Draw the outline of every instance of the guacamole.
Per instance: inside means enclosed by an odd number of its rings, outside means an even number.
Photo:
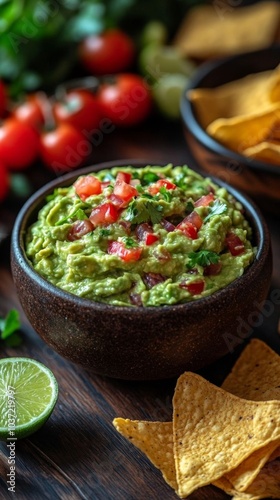
[[[251,243],[252,230],[244,217],[242,206],[224,188],[217,185],[209,178],[204,178],[186,166],[169,166],[147,166],[143,168],[134,168],[126,166],[101,171],[79,177],[72,186],[57,189],[47,198],[46,203],[38,214],[38,219],[28,230],[26,238],[26,253],[35,270],[47,280],[61,289],[84,298],[119,306],[158,306],[180,304],[213,294],[240,276],[254,259],[255,251]]]

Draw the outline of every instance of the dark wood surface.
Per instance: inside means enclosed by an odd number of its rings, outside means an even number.
[[[23,342],[20,347],[6,349],[1,344],[0,357],[25,356],[35,358],[48,366],[56,376],[59,386],[59,397],[57,405],[49,421],[35,435],[16,443],[16,499],[53,499],[134,500],[171,499],[178,498],[143,454],[115,432],[112,423],[113,417],[120,416],[128,418],[166,421],[172,418],[172,396],[176,380],[153,382],[128,382],[109,379],[91,374],[76,366],[59,356],[40,339],[30,326],[21,309],[9,268],[9,238],[0,244],[0,316],[5,315],[11,307],[19,308],[21,314]],[[95,148],[90,163],[127,158],[143,159],[152,162],[171,162],[175,164],[187,163],[192,167],[197,167],[189,154],[183,135],[181,124],[169,122],[156,118],[132,130],[117,130],[105,137],[101,144]],[[279,218],[268,211],[264,213],[271,231],[274,259],[274,266],[271,290],[280,288],[280,245]],[[278,333],[279,307],[275,307],[272,314],[263,320],[262,325],[254,331],[253,335],[262,337],[280,353],[280,339]],[[201,372],[205,377],[214,382],[220,384],[244,346],[244,343],[234,352]],[[0,229],[9,232],[22,202],[14,199],[0,206]],[[0,498],[9,498],[12,493],[7,492],[8,453],[6,443],[0,443]],[[215,487],[207,486],[189,496],[193,500],[220,500],[230,498]],[[34,190],[53,177],[38,164],[28,172]]]

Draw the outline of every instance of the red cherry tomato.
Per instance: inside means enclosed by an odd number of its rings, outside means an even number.
[[[0,202],[4,200],[7,196],[9,189],[10,182],[9,181],[9,176],[7,167],[1,162],[0,163]]]
[[[37,133],[32,126],[21,122],[14,118],[10,118],[5,120],[3,124],[0,128],[0,157],[10,170],[21,170],[26,168],[32,164],[38,155],[39,137]]]
[[[0,80],[0,118],[2,118],[5,116],[7,107],[7,96],[6,87],[4,83]]]
[[[51,131],[42,134],[40,140],[40,151],[41,157],[46,166],[58,174],[64,173],[72,170],[80,166],[91,151],[91,146],[80,131],[72,126],[67,124],[61,124]]]
[[[99,34],[91,35],[85,38],[81,43],[79,49],[79,53],[80,59],[85,68],[93,74],[101,75],[118,73],[129,68],[134,59],[135,51],[134,43],[130,37],[120,30],[116,29],[111,29]]]
[[[98,128],[101,118],[100,106],[96,97],[91,92],[84,90],[73,90],[66,95],[64,101],[55,103],[53,107],[53,113],[57,123],[67,123],[77,128],[82,131],[85,129],[88,130]]]
[[[22,122],[32,126],[38,130],[44,124],[45,118],[44,119],[43,103],[40,99],[36,94],[32,94],[27,97],[26,101],[20,104],[15,108],[13,112],[13,116],[18,120]]]
[[[114,81],[105,83],[101,85],[97,94],[100,103],[103,116],[109,118],[116,126],[130,126],[138,124],[148,116],[152,107],[152,100],[151,93],[143,78],[137,75],[131,74],[120,74],[114,77]]]

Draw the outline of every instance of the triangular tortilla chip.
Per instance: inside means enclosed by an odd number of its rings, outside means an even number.
[[[128,419],[118,418],[114,418],[113,424],[118,432],[128,439],[139,449],[146,454],[150,461],[154,464],[156,468],[160,469],[165,480],[176,492],[177,488],[177,484],[173,451],[173,426],[172,422],[161,422],[133,421]]]
[[[173,400],[173,420],[174,452],[179,496],[184,498],[200,487],[213,482],[236,467],[254,452],[274,441],[280,440],[280,402],[276,401],[264,402],[247,401],[239,398],[208,382],[200,376],[190,372],[186,372],[178,379]]]
[[[196,7],[190,10],[180,26],[174,41],[175,46],[186,56],[202,59],[260,49],[269,45],[273,42],[279,25],[280,7],[279,2],[266,1],[260,2],[252,6],[242,7],[231,6],[229,2],[216,0],[212,5],[204,5]]]
[[[280,64],[276,69],[252,74],[245,77],[214,88],[202,88],[192,89],[188,91],[187,96],[192,103],[194,107],[197,118],[202,127],[206,129],[210,123],[219,118],[225,119],[249,115],[260,115],[267,111],[276,103],[280,101]]]
[[[245,149],[243,153],[245,156],[253,158],[259,161],[273,164],[280,165],[280,144],[276,144],[268,141],[265,141]]]

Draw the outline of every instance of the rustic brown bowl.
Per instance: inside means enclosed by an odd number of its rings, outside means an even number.
[[[280,208],[280,166],[257,161],[237,153],[225,147],[206,133],[197,119],[194,107],[187,97],[187,90],[197,88],[213,88],[253,73],[274,69],[280,62],[280,44],[272,47],[219,60],[203,64],[190,81],[183,95],[181,103],[181,112],[186,140],[193,156],[198,164],[208,173],[215,176],[244,191],[252,197],[265,210],[278,213]]]
[[[25,254],[24,241],[27,227],[34,221],[47,196],[57,187],[70,185],[77,176],[102,169],[120,165],[144,166],[143,162],[127,160],[116,162],[110,162],[88,167],[62,177],[49,183],[32,196],[22,208],[15,222],[12,237],[11,263],[14,282],[23,308],[32,326],[44,340],[48,344],[61,355],[91,370],[95,373],[117,378],[135,380],[161,379],[176,376],[186,370],[196,370],[208,365],[224,355],[236,345],[240,344],[246,335],[244,327],[240,330],[241,320],[249,325],[248,336],[252,331],[250,320],[251,316],[256,311],[256,304],[260,304],[265,298],[268,292],[272,270],[270,238],[266,224],[258,208],[248,199],[234,189],[215,179],[218,184],[224,185],[243,205],[254,232],[254,243],[257,247],[257,254],[255,260],[245,274],[223,289],[208,297],[189,303],[171,306],[149,307],[122,307],[103,304],[80,298],[62,290],[51,284],[34,271]]]

